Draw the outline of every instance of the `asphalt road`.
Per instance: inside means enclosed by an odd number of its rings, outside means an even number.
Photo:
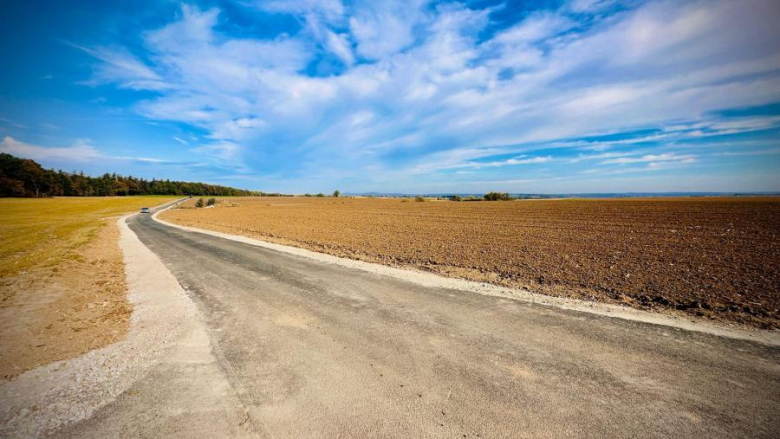
[[[204,379],[178,380],[172,370],[154,372],[135,389],[167,389],[138,402],[123,396],[67,434],[81,436],[111,423],[116,434],[129,436],[186,435],[202,432],[203,424],[229,423],[241,433],[263,437],[693,437],[780,437],[780,349],[753,343],[453,290],[432,288],[163,225],[144,215],[129,219],[130,227],[182,283],[201,311],[218,372],[230,385],[215,392],[226,414],[214,420],[192,408],[202,386],[213,394],[217,386]],[[165,415],[155,404],[166,404]]]

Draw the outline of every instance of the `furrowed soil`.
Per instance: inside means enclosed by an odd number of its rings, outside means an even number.
[[[194,209],[194,199],[177,209],[162,213],[162,219],[183,225],[248,236],[349,258],[430,271],[445,275],[529,290],[550,295],[605,302],[768,329],[780,329],[780,198],[775,197],[524,200],[503,202],[463,202],[360,198],[233,198],[220,200],[214,209]]]
[[[127,301],[123,257],[118,245],[119,234],[115,219],[121,214],[135,211],[143,206],[160,204],[169,199],[142,197],[111,198],[0,199],[0,318],[0,382],[12,379],[30,369],[59,360],[69,359],[120,340],[127,331],[132,308]]]

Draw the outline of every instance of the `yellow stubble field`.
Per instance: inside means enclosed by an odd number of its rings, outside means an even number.
[[[117,216],[137,211],[142,207],[158,205],[173,199],[169,197],[87,197],[83,198],[0,199],[0,377],[7,380],[37,366],[72,357],[119,340],[126,332],[132,308],[127,301],[122,255],[118,245],[119,232],[116,223]]]

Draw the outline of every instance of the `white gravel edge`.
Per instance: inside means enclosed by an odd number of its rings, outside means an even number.
[[[52,432],[69,424],[88,418],[98,409],[114,400],[135,382],[145,376],[182,338],[194,330],[197,320],[197,308],[187,296],[176,279],[151,250],[144,245],[126,224],[127,215],[118,220],[120,232],[120,246],[123,253],[128,287],[128,299],[133,306],[130,328],[123,340],[73,359],[53,363],[27,372],[17,378],[0,386],[0,437],[38,437]]]
[[[461,279],[450,278],[427,272],[392,267],[379,264],[328,255],[301,248],[278,244],[247,237],[174,224],[159,218],[159,214],[178,205],[178,203],[153,213],[152,219],[164,225],[187,231],[205,234],[329,263],[404,280],[428,287],[452,289],[487,295],[514,299],[532,303],[633,321],[649,323],[735,339],[754,341],[773,346],[780,346],[780,331],[750,331],[718,324],[649,312],[621,306],[573,299],[548,296],[524,290],[514,289]]]

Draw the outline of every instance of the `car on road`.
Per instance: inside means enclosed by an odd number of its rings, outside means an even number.
[[[150,213],[150,208],[146,207],[142,207],[140,213]]]

